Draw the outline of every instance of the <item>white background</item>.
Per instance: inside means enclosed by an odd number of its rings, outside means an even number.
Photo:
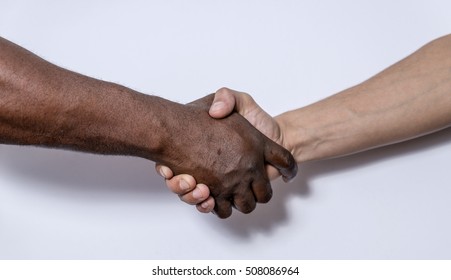
[[[197,213],[193,207],[183,204],[165,188],[162,179],[155,174],[153,163],[142,159],[91,155],[58,150],[0,145],[0,258],[7,259],[116,259],[266,259],[430,259],[451,258],[451,226],[449,216],[451,209],[451,129],[415,140],[343,158],[301,165],[299,175],[293,183],[273,182],[274,196],[268,205],[259,205],[253,213],[246,215],[236,212],[227,220]],[[187,102],[226,86],[251,93],[259,104],[272,115],[303,106],[361,82],[411,53],[427,42],[451,31],[451,2],[447,1],[191,1],[0,1],[0,35],[29,49],[53,63],[90,76],[119,83],[137,90],[181,102]]]

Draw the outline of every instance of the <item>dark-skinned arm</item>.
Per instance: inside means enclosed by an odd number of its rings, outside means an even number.
[[[184,106],[161,98],[140,93],[119,85],[94,79],[63,69],[0,37],[0,144],[31,145],[68,149],[99,154],[136,156],[163,163],[171,168],[176,174],[185,173],[193,174],[196,179],[207,182],[211,189],[211,193],[217,201],[216,213],[222,218],[230,216],[233,206],[246,213],[254,210],[256,202],[267,202],[271,197],[271,187],[264,168],[265,162],[275,166],[288,178],[295,176],[297,168],[294,160],[290,153],[261,134],[243,118],[237,114],[218,121],[208,116],[208,109],[213,99],[211,95]]]

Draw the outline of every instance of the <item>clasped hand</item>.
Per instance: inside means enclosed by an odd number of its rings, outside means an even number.
[[[232,206],[244,213],[248,213],[254,210],[256,203],[267,203],[273,194],[265,166],[266,164],[273,165],[287,181],[297,174],[297,165],[291,153],[271,140],[255,128],[243,117],[236,112],[223,119],[212,119],[208,113],[214,97],[213,94],[186,105],[182,105],[173,116],[179,124],[175,126],[167,128],[172,135],[176,135],[167,145],[168,152],[159,163],[170,168],[174,175],[185,174],[191,174],[197,182],[201,182],[208,185],[210,194],[215,200],[214,212],[221,218],[228,218],[232,213]]]

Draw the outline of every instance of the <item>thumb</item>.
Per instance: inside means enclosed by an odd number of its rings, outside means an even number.
[[[269,139],[267,139],[265,149],[265,160],[267,164],[271,165],[277,169],[282,176],[284,181],[287,182],[291,181],[296,175],[298,170],[297,164],[294,158],[290,152],[281,146]]]
[[[215,94],[214,99],[210,108],[209,113],[211,117],[216,118],[224,118],[231,114],[235,108],[236,101],[236,97],[233,91],[227,88],[222,88],[218,90],[217,90]]]

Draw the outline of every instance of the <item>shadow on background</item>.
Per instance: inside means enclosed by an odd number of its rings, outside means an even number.
[[[168,192],[161,177],[156,174],[153,163],[140,158],[113,156],[102,156],[59,150],[52,150],[40,148],[0,145],[0,165],[15,176],[30,182],[30,189],[34,182],[39,182],[39,192],[62,194],[66,196],[78,195],[88,199],[94,197],[112,197],[131,200],[130,196],[141,200],[151,199],[156,195],[167,195]],[[267,205],[260,204],[255,211],[250,214],[246,215],[234,211],[233,216],[225,220],[210,216],[204,217],[209,227],[213,227],[223,234],[231,234],[246,239],[254,232],[260,232],[269,233],[280,225],[288,222],[288,210],[285,203],[292,197],[300,197],[307,198],[314,193],[309,186],[310,180],[338,172],[351,171],[392,158],[425,151],[442,146],[451,139],[451,128],[436,133],[409,141],[380,148],[345,157],[316,162],[300,164],[298,176],[293,182],[286,184],[279,180],[273,183],[274,197]]]
[[[397,157],[422,152],[442,146],[451,140],[451,128],[450,128],[425,136],[408,141],[371,150],[344,157],[314,162],[305,163],[300,165],[298,174],[295,180],[288,184],[278,181],[272,186],[275,194],[272,200],[266,205],[258,205],[256,210],[250,214],[246,215],[234,211],[232,217],[226,220],[214,221],[209,222],[220,231],[227,233],[232,233],[242,238],[249,238],[252,232],[259,231],[269,233],[277,227],[277,226],[288,222],[288,211],[286,204],[290,197],[302,197],[307,198],[315,193],[309,186],[309,182],[316,178],[340,172],[347,172],[354,171],[362,167],[377,163]]]
[[[118,156],[103,156],[53,149],[0,145],[0,165],[15,177],[25,180],[30,188],[39,187],[39,191],[54,194],[83,194],[88,197],[95,194],[109,196],[118,196],[126,194],[136,195],[136,197],[159,194],[168,193],[162,178],[156,174],[153,162],[139,158]]]

